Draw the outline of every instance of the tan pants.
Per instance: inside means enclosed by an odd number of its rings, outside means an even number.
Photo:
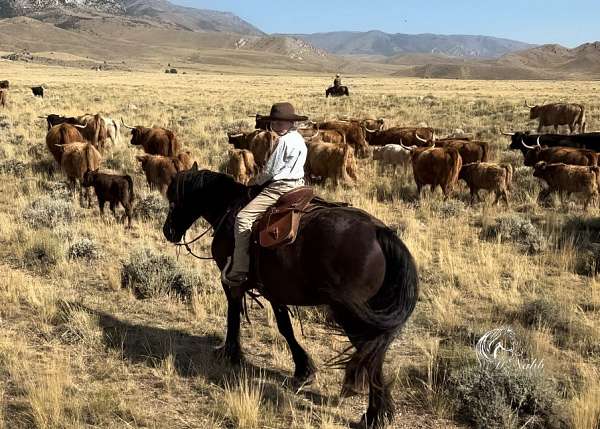
[[[261,191],[248,205],[239,212],[236,218],[234,230],[235,236],[235,245],[231,273],[248,273],[250,261],[249,253],[250,241],[252,233],[252,228],[255,221],[284,194],[291,190],[304,184],[303,178],[296,181],[277,181],[272,183]]]

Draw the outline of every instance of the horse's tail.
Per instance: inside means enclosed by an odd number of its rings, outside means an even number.
[[[383,251],[386,262],[386,270],[383,284],[375,296],[369,300],[362,316],[365,322],[369,323],[380,334],[392,334],[401,329],[415,308],[418,296],[418,275],[414,259],[404,244],[393,231],[385,227],[380,227],[377,231],[377,239]]]
[[[353,303],[346,299],[342,304],[358,319],[370,328],[364,332],[348,332],[352,335],[358,337],[362,341],[371,341],[383,335],[395,335],[403,326],[415,308],[418,296],[418,275],[414,259],[404,244],[393,231],[386,227],[378,227],[376,232],[377,240],[384,254],[386,263],[386,270],[383,283],[377,293],[365,303]]]
[[[341,307],[333,308],[335,318],[346,333],[356,351],[350,355],[351,346],[332,361],[332,365],[345,366],[345,375],[342,391],[343,396],[362,390],[368,382],[370,395],[370,408],[372,404],[374,408],[366,413],[376,422],[381,423],[393,420],[394,406],[390,390],[390,384],[385,381],[382,368],[388,348],[415,308],[418,295],[418,276],[415,262],[407,248],[392,230],[383,226],[377,228],[376,237],[385,257],[386,265],[384,280],[376,294],[365,303],[360,304],[352,303],[350,299],[342,300]]]

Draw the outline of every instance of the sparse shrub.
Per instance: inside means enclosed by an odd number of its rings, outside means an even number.
[[[27,268],[47,273],[62,259],[63,252],[60,240],[55,235],[45,232],[34,235],[33,237],[26,247],[23,254],[23,263]]]
[[[526,201],[537,197],[540,190],[540,185],[538,180],[534,176],[531,168],[523,166],[520,166],[514,169],[513,177],[512,194],[513,199],[520,201]]]
[[[515,215],[498,218],[495,223],[484,227],[481,233],[482,239],[493,240],[497,240],[501,242],[514,242],[522,246],[529,254],[536,254],[545,250],[547,246],[547,240],[540,230],[527,219]]]
[[[164,255],[147,248],[142,248],[132,252],[128,262],[124,263],[121,272],[121,286],[132,289],[136,296],[140,299],[165,296],[173,294],[186,298],[190,297],[193,289],[200,281],[199,276],[194,272],[180,266],[175,259],[170,256]]]
[[[579,217],[574,217],[565,221],[561,228],[557,243],[557,247],[573,246],[576,250],[575,272],[581,275],[592,276],[600,272],[600,220],[596,218],[587,219]]]
[[[98,246],[94,241],[87,238],[82,238],[70,244],[67,254],[70,259],[84,259],[89,261],[98,259],[100,256],[100,250]]]
[[[57,171],[58,167],[54,160],[49,158],[44,158],[46,159],[41,159],[30,163],[31,168],[33,173],[45,175],[52,178]]]
[[[523,324],[531,328],[545,327],[549,328],[553,335],[555,341],[558,346],[564,348],[566,347],[575,349],[584,354],[590,354],[597,353],[599,348],[594,339],[593,331],[579,319],[574,317],[575,309],[571,306],[565,305],[557,300],[552,300],[545,298],[537,298],[525,302],[520,309],[517,315]]]
[[[130,174],[134,172],[136,164],[134,156],[132,150],[119,148],[114,150],[111,157],[107,157],[103,162],[105,167],[112,170]]]
[[[161,221],[165,219],[168,212],[168,205],[164,198],[155,193],[151,193],[145,196],[144,196],[137,200],[134,210],[134,216],[143,220],[159,220]]]
[[[462,201],[454,199],[440,200],[435,199],[431,201],[431,209],[435,212],[437,216],[446,219],[456,217],[463,213],[465,209],[465,205]]]
[[[477,428],[483,429],[520,427],[539,428],[567,428],[566,423],[561,419],[558,407],[558,399],[555,387],[549,380],[545,379],[543,373],[522,370],[512,365],[506,365],[499,368],[486,368],[479,366],[467,367],[454,373],[450,378],[450,385],[456,399],[456,405],[459,417]]]
[[[26,170],[26,165],[24,162],[14,159],[8,159],[0,164],[0,174],[12,175],[20,178],[24,177]]]
[[[71,223],[74,218],[74,208],[72,204],[66,201],[49,196],[45,196],[31,202],[29,206],[23,211],[23,217],[28,224],[34,228],[53,228],[62,225]]]
[[[10,143],[15,145],[19,145],[23,144],[25,140],[25,136],[18,134],[12,136],[9,141]]]

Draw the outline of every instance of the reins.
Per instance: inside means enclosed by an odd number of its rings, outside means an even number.
[[[210,226],[197,237],[188,242],[184,241],[183,243],[177,243],[174,245],[179,247],[184,246],[189,254],[196,258],[200,260],[211,260],[215,259],[211,256],[205,257],[196,255],[189,246],[199,240],[207,234],[212,230],[213,230],[212,236],[214,237],[221,227],[231,210],[230,207],[220,219],[214,228],[212,225]],[[185,240],[185,234],[184,237]]]

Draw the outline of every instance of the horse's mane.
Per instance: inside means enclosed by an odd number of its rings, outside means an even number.
[[[177,199],[202,195],[202,201],[198,200],[197,203],[203,203],[208,210],[218,217],[222,216],[221,212],[229,211],[228,219],[225,219],[224,226],[233,228],[233,220],[241,208],[243,208],[250,200],[250,188],[237,182],[229,175],[208,170],[199,170],[193,169],[178,174],[182,175],[176,179],[176,187]]]

